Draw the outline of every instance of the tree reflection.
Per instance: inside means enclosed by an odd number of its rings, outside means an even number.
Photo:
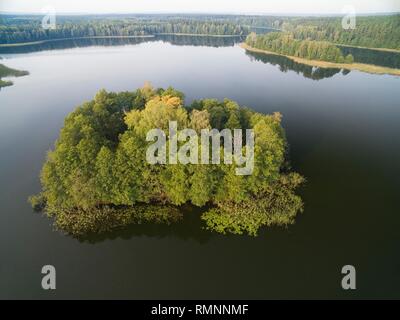
[[[306,77],[315,80],[319,80],[332,77],[342,71],[342,69],[338,68],[323,68],[315,67],[299,63],[287,57],[278,55],[246,51],[246,55],[252,60],[279,66],[279,69],[283,72],[293,71]],[[348,74],[351,70],[343,70],[342,74],[344,75]]]
[[[396,52],[382,51],[363,48],[350,47],[344,46],[339,46],[344,55],[350,54],[353,55],[355,62],[380,66],[392,68],[400,68],[400,53]]]
[[[188,45],[193,46],[198,46],[221,47],[233,46],[237,43],[243,41],[243,37],[236,37],[228,36],[224,37],[176,35],[158,35],[156,36],[129,38],[86,38],[74,39],[54,40],[40,43],[17,46],[5,47],[0,47],[0,54],[11,54],[26,53],[50,50],[56,50],[74,48],[96,46],[119,46],[141,44],[139,43],[148,42],[161,41],[180,46],[184,46]]]

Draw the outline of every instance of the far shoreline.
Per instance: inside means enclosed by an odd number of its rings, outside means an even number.
[[[77,37],[50,39],[41,40],[29,42],[11,43],[4,44],[0,44],[0,48],[15,47],[33,45],[41,44],[51,42],[71,40],[94,39],[126,39],[133,38],[131,39],[140,38],[154,38],[158,35],[169,35],[184,36],[213,37],[220,38],[227,37],[225,38],[241,37],[245,37],[242,35],[219,35],[201,34],[179,33],[156,33],[158,34],[135,36],[99,36]]]
[[[304,64],[315,67],[326,68],[336,68],[352,70],[356,70],[368,73],[375,74],[387,74],[391,75],[400,76],[400,69],[397,69],[366,64],[356,63],[349,64],[343,63],[338,63],[316,60],[312,60],[291,56],[285,55],[270,51],[254,48],[250,46],[245,43],[240,43],[239,45],[242,49],[253,52],[283,56],[284,56],[298,63]]]
[[[144,35],[142,36],[100,36],[80,37],[65,38],[49,39],[41,40],[29,42],[14,43],[6,44],[0,44],[0,47],[14,47],[32,45],[41,44],[49,42],[63,41],[70,40],[94,39],[108,39],[117,38],[115,39],[124,38],[153,38],[156,36],[152,35]]]

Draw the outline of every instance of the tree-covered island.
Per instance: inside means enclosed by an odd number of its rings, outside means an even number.
[[[228,233],[256,235],[260,227],[275,225],[282,226],[294,223],[295,216],[302,211],[303,201],[294,191],[305,179],[297,173],[291,172],[286,158],[287,144],[279,113],[268,115],[257,113],[230,100],[203,99],[192,102],[189,106],[184,106],[184,94],[172,88],[156,89],[148,84],[133,92],[112,93],[101,89],[92,101],[84,103],[67,116],[54,149],[49,152],[41,173],[42,193],[29,199],[35,210],[43,210],[48,216],[53,217],[57,228],[75,236],[104,232],[134,223],[154,222],[159,223],[174,223],[184,216],[180,206],[187,204],[204,208],[201,218],[208,229],[224,234]],[[146,161],[146,151],[150,143],[146,139],[146,133],[155,127],[168,131],[168,121],[176,121],[180,128],[191,128],[198,132],[203,129],[254,129],[254,168],[251,175],[235,175],[236,164],[151,164]]]
[[[22,71],[10,68],[2,64],[0,64],[0,88],[13,85],[13,82],[11,81],[6,80],[2,80],[3,77],[19,77],[24,76],[29,74],[30,73],[26,71]]]

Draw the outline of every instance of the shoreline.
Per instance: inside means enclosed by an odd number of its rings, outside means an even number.
[[[230,38],[234,38],[245,37],[245,35],[218,35],[204,34],[200,34],[182,33],[157,33],[153,35],[155,36],[160,35],[167,35],[186,36],[192,36],[197,37],[195,36],[202,37],[211,37],[224,38],[222,37]]]
[[[337,63],[317,60],[313,60],[280,54],[275,52],[255,48],[251,47],[244,43],[240,43],[240,47],[245,50],[253,52],[269,54],[277,55],[286,57],[298,63],[304,64],[315,67],[326,68],[336,68],[352,70],[356,70],[373,74],[387,74],[391,75],[400,76],[400,69],[397,69],[366,64],[356,63],[349,64],[343,63]]]
[[[32,45],[40,44],[50,42],[62,41],[71,40],[93,39],[111,39],[116,38],[114,39],[131,38],[153,38],[156,36],[152,35],[145,35],[141,36],[100,36],[80,37],[66,38],[48,39],[29,42],[25,42],[8,44],[0,44],[0,47],[14,47]]]
[[[153,35],[131,36],[96,36],[80,37],[66,38],[48,39],[29,42],[14,43],[4,44],[0,44],[0,47],[12,47],[32,45],[40,44],[48,42],[59,41],[71,40],[90,39],[111,39],[116,38],[114,39],[133,38],[154,38],[158,35],[165,35],[188,36],[211,37],[222,38],[226,37],[227,38],[243,37],[246,35],[217,35],[203,34],[181,33],[158,33]],[[382,48],[360,46],[341,44],[336,43],[332,42],[328,42],[334,45],[346,47],[371,50],[387,52],[400,53],[400,49]]]
[[[203,34],[169,33],[158,33],[153,35],[131,36],[98,36],[80,37],[66,38],[48,39],[29,42],[14,43],[6,44],[0,44],[0,48],[13,47],[32,45],[41,44],[49,42],[63,41],[68,40],[94,39],[121,39],[128,38],[126,39],[133,38],[154,38],[158,35],[165,35],[188,36],[211,37],[227,37],[231,38],[236,37],[244,37],[239,35],[213,35]]]

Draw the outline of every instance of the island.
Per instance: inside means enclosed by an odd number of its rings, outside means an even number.
[[[49,151],[41,173],[42,191],[29,199],[34,209],[54,219],[54,224],[57,229],[77,237],[102,233],[136,223],[174,223],[185,217],[184,206],[193,206],[202,208],[201,218],[205,228],[223,234],[227,233],[257,235],[262,226],[285,226],[294,223],[296,215],[303,210],[303,201],[296,191],[306,178],[291,170],[287,157],[288,143],[281,122],[281,113],[261,114],[228,99],[221,101],[214,99],[195,100],[189,105],[184,105],[184,94],[171,87],[155,89],[147,82],[143,87],[131,92],[114,93],[102,90],[97,93],[93,100],[82,104],[67,116],[53,150]],[[149,163],[146,158],[148,149],[153,142],[148,140],[148,132],[156,128],[168,132],[170,122],[176,122],[180,133],[184,127],[198,133],[211,129],[253,132],[253,168],[250,175],[238,175],[236,163],[183,164]],[[249,147],[248,140],[243,136],[243,151]],[[179,140],[181,147],[186,142]]]
[[[22,71],[10,68],[2,64],[0,64],[0,88],[13,85],[13,82],[11,81],[2,80],[3,77],[11,77],[9,76],[15,77],[19,77],[24,76],[29,74],[29,72],[27,71]]]

